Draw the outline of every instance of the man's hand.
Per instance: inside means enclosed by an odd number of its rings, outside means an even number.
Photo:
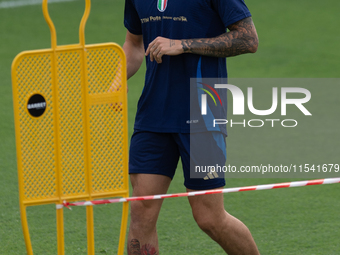
[[[181,54],[184,52],[182,47],[181,40],[175,40],[162,37],[158,37],[150,43],[147,49],[145,54],[146,56],[150,55],[150,60],[153,61],[155,60],[158,64],[162,63],[162,56],[164,55],[168,55],[173,56]]]

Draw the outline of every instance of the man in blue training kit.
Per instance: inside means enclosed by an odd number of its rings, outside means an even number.
[[[127,58],[127,74],[129,78],[136,73],[145,57],[147,68],[144,89],[139,100],[133,135],[130,146],[129,170],[134,196],[142,196],[166,193],[175,172],[180,157],[182,161],[185,180],[184,184],[188,191],[222,188],[225,184],[224,178],[190,178],[190,164],[194,156],[190,152],[190,134],[194,129],[196,133],[204,132],[210,134],[212,138],[202,142],[207,147],[206,154],[212,157],[217,156],[225,162],[226,156],[220,141],[225,145],[226,130],[216,131],[209,128],[193,128],[194,123],[190,119],[190,78],[214,77],[227,78],[226,57],[256,52],[258,44],[257,34],[250,13],[243,0],[125,0],[125,9],[124,24],[127,29],[126,39],[123,47]],[[215,241],[229,254],[259,254],[258,250],[249,230],[243,223],[225,211],[222,194],[189,197],[193,215],[199,227]],[[159,254],[156,223],[163,200],[131,201],[131,219],[128,237],[128,254]],[[223,151],[216,154],[218,147]]]

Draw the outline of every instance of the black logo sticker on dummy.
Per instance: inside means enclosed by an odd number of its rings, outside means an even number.
[[[46,108],[46,101],[45,99],[42,95],[38,94],[33,94],[28,101],[27,106],[28,112],[34,117],[40,117],[45,112]]]

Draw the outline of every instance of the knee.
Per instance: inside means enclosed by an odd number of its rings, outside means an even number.
[[[224,230],[228,225],[228,214],[224,209],[224,207],[206,208],[202,209],[201,207],[196,208],[198,207],[192,209],[193,216],[196,222],[200,229],[212,237],[218,236],[218,233],[223,232]]]
[[[137,228],[144,229],[151,229],[155,227],[156,225],[158,215],[157,210],[158,209],[150,205],[144,201],[134,201],[132,202],[131,203],[131,210],[130,214],[131,218],[131,225]]]
[[[193,216],[196,222],[200,229],[209,235],[213,234],[214,232],[218,231],[218,226],[219,226],[216,218],[215,218],[211,215],[205,215],[201,213],[197,212],[193,212]]]

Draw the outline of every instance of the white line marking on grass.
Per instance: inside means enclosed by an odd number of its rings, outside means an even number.
[[[23,0],[19,1],[10,1],[0,2],[0,9],[13,8],[21,7],[31,5],[37,5],[42,4],[42,0]],[[48,3],[52,3],[67,2],[76,1],[74,0],[48,0]]]

